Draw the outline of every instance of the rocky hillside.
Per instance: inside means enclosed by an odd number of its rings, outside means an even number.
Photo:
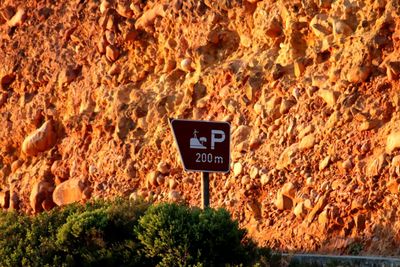
[[[192,205],[200,205],[200,174],[183,172],[167,118],[178,118],[229,121],[232,127],[232,167],[229,175],[213,174],[211,178],[211,205],[228,209],[260,244],[284,251],[306,251],[392,255],[400,255],[400,89],[400,3],[396,0],[306,0],[302,1],[242,0],[176,0],[172,1],[116,0],[44,1],[0,0],[0,126],[0,207],[33,214],[75,201],[120,196],[141,197],[157,201],[184,201]]]

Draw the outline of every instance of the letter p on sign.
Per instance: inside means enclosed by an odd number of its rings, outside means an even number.
[[[212,130],[211,133],[211,149],[215,149],[215,143],[222,143],[225,139],[225,135],[224,131],[220,130]]]

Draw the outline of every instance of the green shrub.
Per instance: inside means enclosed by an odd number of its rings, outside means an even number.
[[[363,248],[363,244],[360,242],[356,241],[351,243],[347,246],[347,253],[350,255],[358,255],[362,252]]]
[[[26,230],[30,224],[28,216],[20,216],[16,213],[12,212],[13,213],[0,212],[0,257],[1,265],[8,266],[17,266],[21,265],[22,259],[23,254],[21,252],[25,251],[25,245],[24,240],[26,236]]]
[[[62,209],[55,209],[50,212],[45,212],[34,217],[30,217],[13,213],[0,213],[0,266],[149,266],[150,262],[140,255],[140,243],[135,237],[132,232],[139,218],[147,208],[147,204],[130,202],[125,200],[117,200],[113,202],[98,201],[89,203],[84,206],[80,205],[70,205]]]
[[[148,211],[139,221],[139,227],[136,228],[136,232],[140,241],[143,243],[146,255],[159,261],[161,260],[164,264],[172,266],[175,263],[180,266],[184,266],[191,262],[195,262],[197,255],[194,255],[193,248],[190,248],[193,233],[191,233],[191,228],[195,221],[193,214],[187,209],[182,206],[164,204],[162,205],[150,207]]]
[[[100,207],[96,209],[86,211],[80,214],[75,214],[69,217],[66,223],[58,230],[56,242],[63,251],[69,254],[69,261],[84,266],[148,266],[149,262],[145,258],[140,255],[140,243],[136,238],[132,230],[135,226],[138,219],[144,212],[147,206],[143,204],[140,206],[132,204],[132,202],[120,200],[109,206]]]
[[[53,256],[55,256],[57,249],[54,244],[54,237],[58,229],[65,221],[68,215],[84,208],[77,205],[71,205],[61,211],[57,209],[47,213],[43,213],[35,217],[31,217],[13,212],[0,212],[0,266],[46,266],[46,264],[52,265],[59,263],[58,258],[60,257],[55,257],[55,262],[53,262]]]
[[[258,266],[265,266],[270,255],[268,250],[256,248],[254,244],[246,237],[246,232],[238,227],[237,222],[231,220],[228,212],[222,209],[216,210],[208,209],[204,211],[194,208],[173,204],[162,204],[148,208],[148,204],[119,199],[114,201],[97,201],[82,205],[75,204],[45,212],[33,217],[21,214],[0,212],[0,266],[157,266],[225,266],[226,264],[236,266],[249,266],[257,261]]]
[[[156,260],[160,266],[187,266],[191,265],[204,266],[223,266],[227,264],[243,264],[248,265],[252,259],[254,260],[257,256],[256,250],[254,244],[247,239],[245,230],[239,229],[237,221],[232,221],[228,212],[222,209],[215,210],[211,209],[202,210],[175,204],[162,204],[150,207],[145,214],[139,221],[139,226],[135,229],[139,239],[143,244],[146,255]]]

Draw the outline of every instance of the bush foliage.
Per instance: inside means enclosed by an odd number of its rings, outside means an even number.
[[[174,204],[161,204],[161,205],[150,207],[146,213],[139,221],[139,225],[136,230],[139,239],[144,246],[144,250],[147,256],[156,260],[162,266],[186,266],[201,263],[205,266],[222,266],[225,264],[249,264],[254,250],[254,246],[250,241],[245,238],[245,231],[239,228],[237,222],[231,220],[229,213],[222,209],[215,210],[209,209],[202,211],[200,209]],[[246,242],[249,244],[242,244]]]
[[[239,228],[236,221],[231,220],[229,213],[222,209],[215,210],[211,209],[202,210],[181,205],[171,204],[162,204],[149,207],[146,203],[118,199],[114,201],[101,201],[91,202],[85,205],[71,205],[45,212],[33,217],[21,214],[6,212],[0,213],[0,266],[224,266],[228,264],[248,266],[261,258],[261,254],[269,256],[266,251],[257,248],[246,236],[246,232]]]
[[[34,217],[13,213],[0,213],[0,266],[148,266],[152,264],[145,258],[140,255],[141,246],[133,232],[133,229],[137,223],[139,217],[143,215],[147,208],[147,204],[137,203],[121,200],[110,202],[100,202],[89,203],[84,206],[74,204],[64,208],[42,213]]]

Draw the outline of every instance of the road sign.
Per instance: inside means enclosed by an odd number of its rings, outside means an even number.
[[[172,128],[174,137],[178,147],[185,171],[218,172],[229,172],[230,166],[230,124],[226,122],[198,121],[191,120],[170,119],[170,124]]]

